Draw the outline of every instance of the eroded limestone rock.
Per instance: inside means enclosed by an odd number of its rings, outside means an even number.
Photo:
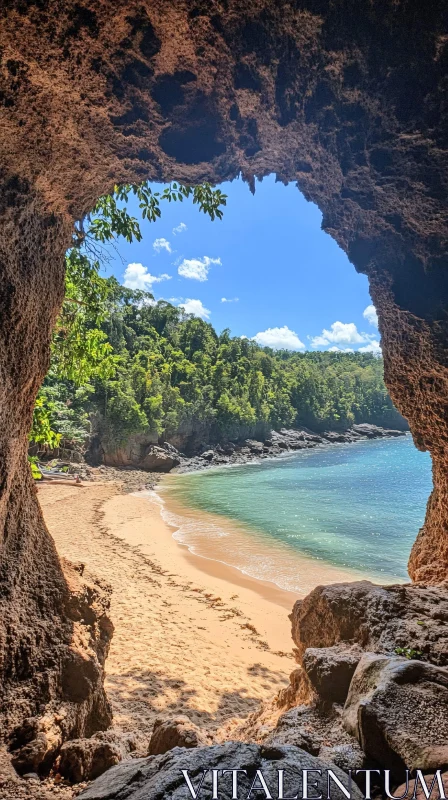
[[[64,560],[63,565],[67,588],[65,610],[67,626],[70,622],[71,640],[61,652],[61,665],[47,663],[45,687],[36,699],[38,713],[23,720],[13,729],[8,741],[14,767],[21,774],[32,772],[44,773],[49,770],[64,741],[70,738],[89,736],[95,731],[104,730],[111,724],[112,712],[103,687],[104,665],[113,631],[113,626],[109,617],[110,595],[109,587],[98,582],[81,564],[75,566]],[[26,695],[27,687],[21,687],[24,694],[22,708],[29,708],[29,700]]]
[[[359,644],[362,649],[380,653],[394,654],[397,647],[412,648],[422,653],[424,659],[442,666],[448,664],[448,591],[446,586],[440,587],[413,585],[395,585],[384,587],[365,581],[347,584],[335,584],[317,587],[306,598],[295,603],[291,616],[292,634],[300,659],[308,648],[321,647],[331,647],[339,643]]]
[[[303,667],[309,679],[314,690],[321,700],[328,703],[345,703],[351,680],[363,653],[362,649],[357,645],[348,646],[337,645],[332,647],[322,648],[308,648],[303,655]]]
[[[136,747],[136,742],[132,734],[120,734],[113,731],[99,732],[89,739],[74,739],[67,742],[61,747],[58,764],[58,770],[61,775],[72,783],[94,780],[107,770],[119,763],[128,756]]]
[[[448,767],[448,670],[420,661],[365,653],[359,663],[351,683],[343,714],[344,726],[349,733],[357,737],[363,750],[380,764],[388,767],[398,779],[402,779],[406,766],[411,770],[418,768],[425,772]]]

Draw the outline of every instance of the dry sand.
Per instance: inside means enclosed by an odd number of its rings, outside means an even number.
[[[230,720],[240,721],[257,708],[261,700],[271,699],[284,684],[294,664],[288,614],[297,596],[244,576],[230,567],[192,555],[172,538],[172,531],[160,517],[160,504],[145,495],[122,494],[116,485],[95,483],[81,487],[39,486],[39,497],[47,524],[60,554],[73,561],[83,561],[94,574],[110,583],[113,589],[111,611],[115,631],[107,663],[106,689],[113,707],[115,728],[126,730],[138,730],[149,735],[156,717],[182,712],[203,728],[219,736],[219,729]]]

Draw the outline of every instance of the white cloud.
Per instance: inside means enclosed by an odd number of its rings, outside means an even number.
[[[331,330],[323,329],[322,334],[311,338],[311,343],[313,347],[325,346],[332,343],[341,344],[361,344],[369,340],[370,335],[358,332],[355,323],[344,323],[337,321],[331,325]]]
[[[179,303],[179,307],[184,309],[187,314],[191,314],[204,320],[208,320],[211,313],[209,309],[205,308],[201,301],[197,299],[187,299],[183,302]]]
[[[374,327],[378,328],[378,318],[376,310],[373,304],[368,305],[363,312],[363,317]]]
[[[358,352],[373,353],[379,356],[382,354],[381,347],[379,341],[373,340],[368,343],[368,344],[364,346],[359,348]]]
[[[130,263],[125,269],[123,282],[125,287],[136,290],[152,291],[152,284],[171,279],[171,276],[165,273],[158,276],[153,276],[143,264],[139,263]]]
[[[222,297],[221,299],[221,303],[232,303],[239,302],[239,298],[238,297],[230,298]]]
[[[157,238],[153,243],[153,247],[156,252],[160,253],[162,249],[166,250],[168,253],[172,253],[172,249],[170,243],[167,239],[163,238]]]
[[[172,229],[173,236],[184,232],[187,230],[187,225],[183,222],[182,222],[177,226]]]
[[[203,259],[184,259],[178,268],[178,274],[185,278],[194,279],[202,282],[207,280],[209,270],[212,264],[221,264],[220,258],[214,259],[204,255]]]
[[[333,347],[328,348],[328,352],[347,352],[351,353],[355,352],[353,348],[342,348],[335,346],[331,346]]]
[[[270,328],[262,332],[257,333],[253,338],[260,346],[267,346],[276,349],[301,350],[306,348],[305,346],[301,341],[296,333],[289,329],[286,325],[282,327]]]

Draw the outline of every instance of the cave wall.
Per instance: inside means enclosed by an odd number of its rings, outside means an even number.
[[[252,189],[257,179],[274,171],[280,181],[296,181],[301,191],[323,211],[323,228],[338,241],[358,271],[367,273],[379,317],[387,384],[396,405],[408,419],[417,446],[432,451],[435,485],[424,526],[411,553],[410,574],[414,580],[437,582],[447,577],[448,555],[447,303],[446,120],[447,12],[444,0],[372,0],[368,3],[338,0],[79,0],[4,0],[0,14],[0,168],[0,562],[0,677],[9,719],[38,713],[39,684],[48,661],[57,673],[74,631],[66,611],[67,585],[27,476],[26,445],[35,395],[48,364],[50,331],[61,302],[63,287],[63,259],[73,225],[115,182],[144,180],[223,181],[242,173]],[[9,687],[26,686],[15,706]],[[29,652],[22,676],[15,668]]]

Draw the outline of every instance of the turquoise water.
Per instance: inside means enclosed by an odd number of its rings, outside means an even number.
[[[325,447],[247,465],[175,476],[166,488],[168,503],[170,496],[183,507],[213,514],[170,521],[178,527],[175,537],[195,552],[210,555],[210,543],[219,547],[218,558],[254,576],[275,582],[284,588],[300,590],[307,578],[297,570],[293,557],[300,556],[381,579],[407,579],[406,566],[411,546],[424,519],[426,503],[432,487],[430,456],[416,451],[410,436],[399,438]],[[227,525],[220,526],[220,519],[239,523],[238,533]]]

